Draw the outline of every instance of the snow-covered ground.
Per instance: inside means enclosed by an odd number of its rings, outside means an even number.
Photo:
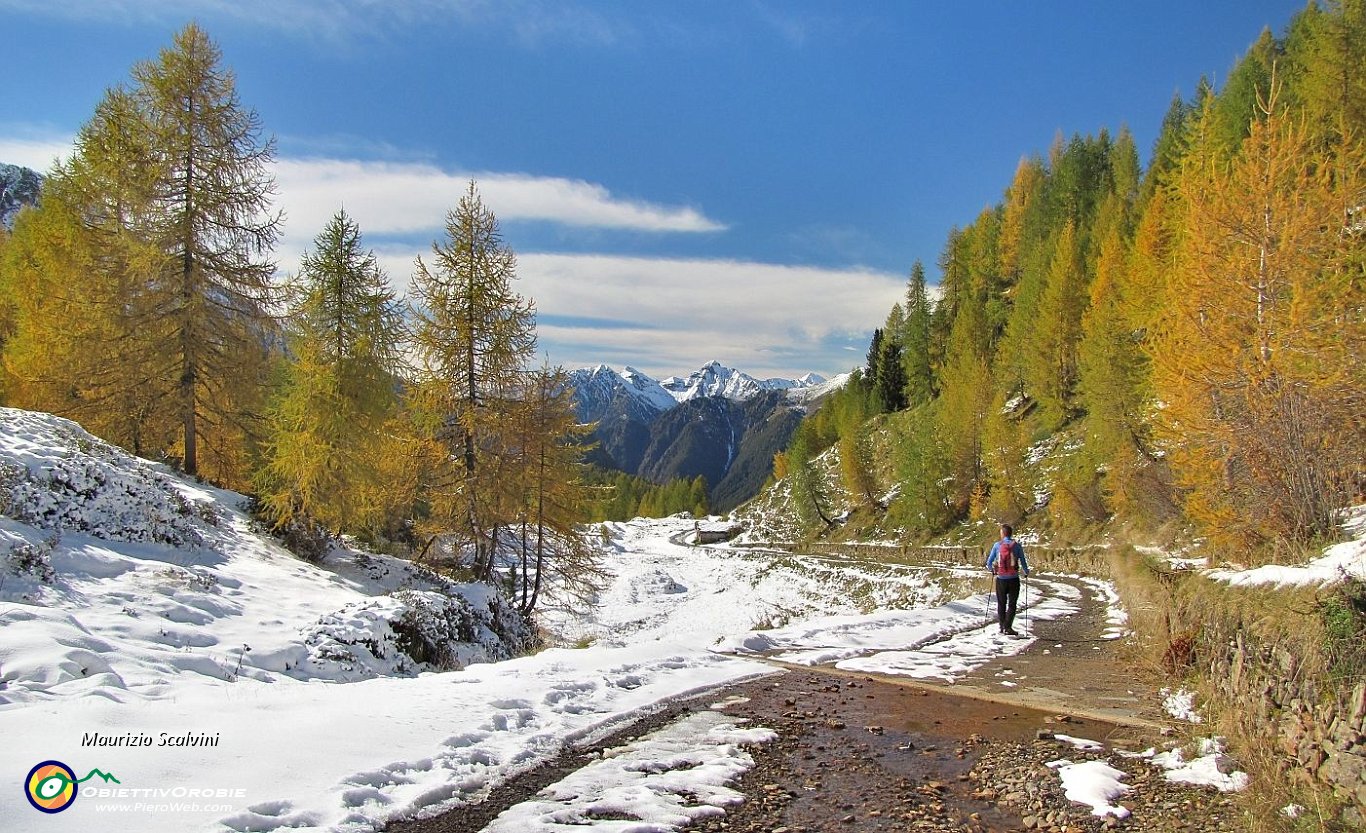
[[[374,829],[393,816],[475,801],[490,788],[556,754],[571,740],[599,733],[663,700],[766,671],[766,667],[671,643],[550,651],[504,660],[526,636],[487,587],[454,585],[391,558],[335,550],[322,567],[302,562],[260,534],[238,507],[240,496],[195,485],[97,440],[72,423],[43,415],[0,409],[0,467],[4,476],[6,516],[0,520],[0,737],[4,737],[4,782],[23,785],[37,764],[59,760],[70,772],[34,785],[40,799],[75,795],[68,808],[44,818],[18,789],[0,792],[0,818],[41,823],[46,830],[128,829],[161,830]],[[451,648],[441,663],[465,669],[438,673],[412,656],[423,639]]]
[[[669,699],[771,671],[772,667],[716,650],[719,643],[762,628],[835,615],[856,616],[887,607],[921,609],[945,604],[944,589],[923,571],[682,546],[669,542],[692,527],[682,519],[611,525],[608,559],[616,578],[592,610],[545,621],[564,646],[505,660],[522,638],[497,596],[478,586],[457,586],[395,559],[338,549],[320,566],[300,561],[259,532],[240,508],[241,496],[195,484],[101,442],[70,422],[39,414],[0,409],[0,463],[6,500],[0,526],[0,717],[5,781],[33,786],[37,800],[69,807],[44,817],[19,790],[0,791],[0,818],[38,821],[47,829],[133,828],[146,831],[320,829],[371,830],[393,817],[432,812],[479,799],[496,785]],[[765,730],[724,724],[678,729],[659,744],[693,744],[678,760],[712,760],[716,766],[678,765],[698,779],[745,760],[735,740],[760,741]],[[720,784],[696,782],[680,794],[713,796],[713,810],[727,801]],[[56,779],[38,765],[51,760],[67,766]]]
[[[455,585],[398,560],[338,549],[321,566],[301,562],[261,534],[239,508],[241,496],[204,487],[106,445],[63,419],[0,409],[0,484],[7,498],[0,524],[0,782],[32,784],[40,800],[75,798],[62,812],[42,816],[17,789],[0,790],[0,818],[28,830],[375,830],[392,818],[433,813],[481,799],[492,788],[673,699],[775,671],[758,657],[949,680],[1030,642],[996,635],[984,593],[966,594],[981,571],[904,567],[731,548],[682,546],[694,522],[680,518],[605,525],[606,564],[614,579],[589,609],[543,617],[555,647],[515,659],[504,659],[523,638],[496,595],[481,587]],[[624,813],[666,831],[735,801],[725,784],[751,764],[743,747],[771,736],[767,729],[730,719],[719,705],[609,755],[496,822],[492,830],[581,829],[595,822],[619,825]],[[1080,593],[1072,584],[1040,576],[1030,580],[1029,619],[1065,617],[1077,608]],[[40,764],[54,760],[71,771],[44,781]],[[444,655],[418,643],[458,639]]]
[[[1303,565],[1269,565],[1248,569],[1228,568],[1206,570],[1208,577],[1236,586],[1321,586],[1340,583],[1346,580],[1366,581],[1366,506],[1356,506],[1345,512],[1342,527],[1351,539],[1325,549],[1323,555]]]

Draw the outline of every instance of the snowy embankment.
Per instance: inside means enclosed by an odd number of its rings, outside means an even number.
[[[375,830],[389,818],[477,800],[493,786],[556,755],[572,739],[601,732],[662,700],[764,671],[762,666],[665,643],[575,651],[559,649],[497,663],[527,640],[496,595],[479,586],[455,585],[392,558],[335,550],[321,567],[302,562],[259,533],[239,508],[241,496],[196,485],[101,442],[70,422],[39,414],[0,409],[0,460],[8,499],[0,523],[0,731],[6,750],[1,780],[17,786],[37,764],[56,760],[70,768],[69,806],[45,817],[17,789],[0,792],[0,818],[38,823],[46,830],[137,829],[141,831],[319,829]],[[413,656],[440,656],[445,665],[473,663],[463,670],[437,673]],[[118,781],[84,780],[98,769]]]
[[[1327,548],[1321,556],[1304,565],[1269,565],[1248,569],[1223,568],[1207,570],[1206,576],[1236,586],[1252,587],[1257,586],[1291,587],[1296,586],[1325,586],[1349,580],[1360,582],[1366,581],[1366,506],[1355,506],[1343,513],[1342,530],[1351,539]]]

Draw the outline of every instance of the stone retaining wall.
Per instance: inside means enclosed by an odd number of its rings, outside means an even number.
[[[1333,685],[1319,669],[1309,669],[1289,646],[1267,643],[1226,618],[1207,615],[1186,624],[1196,633],[1195,659],[1220,702],[1216,704],[1225,714],[1233,717],[1247,740],[1274,743],[1286,777],[1324,784],[1348,805],[1342,820],[1358,829],[1366,829],[1366,681]]]

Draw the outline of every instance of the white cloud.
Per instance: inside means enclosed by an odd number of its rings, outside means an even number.
[[[692,207],[666,205],[618,197],[601,185],[577,179],[515,173],[450,171],[430,163],[283,157],[275,162],[278,197],[275,203],[287,213],[286,238],[281,252],[286,256],[300,252],[343,205],[367,235],[398,235],[439,231],[447,211],[455,207],[472,178],[487,204],[493,207],[500,221],[541,221],[573,227],[614,229],[656,233],[699,233],[724,231],[727,227]],[[0,135],[0,162],[25,166],[46,173],[56,158],[71,155],[73,136],[24,129],[11,136]]]
[[[827,374],[841,372],[856,363],[843,348],[853,341],[862,353],[867,335],[905,291],[904,277],[862,269],[830,269],[728,260],[676,259],[565,254],[526,254],[519,257],[519,292],[534,298],[543,320],[539,330],[552,360],[570,366],[628,361],[645,372],[665,375],[688,371],[716,358],[753,374],[796,375],[813,370]],[[576,319],[568,325],[553,323],[561,317],[603,320],[603,326]],[[635,322],[635,328],[617,322]]]
[[[14,137],[0,136],[0,162],[26,167],[41,173],[47,173],[56,159],[70,154],[72,146],[72,138],[68,136],[59,136],[35,134],[31,137],[24,136]]]
[[[629,364],[657,378],[688,373],[714,358],[756,376],[794,377],[813,371],[829,376],[862,364],[872,329],[881,324],[892,304],[904,298],[905,276],[856,268],[832,269],[733,260],[658,258],[596,254],[520,253],[514,291],[536,302],[540,348],[553,363],[572,368],[604,363],[618,367]],[[394,245],[377,247],[377,257],[396,289],[406,294],[417,255],[431,262],[427,249]]]
[[[440,230],[447,211],[453,209],[473,178],[486,203],[493,207],[500,221],[537,220],[570,226],[621,229],[649,232],[715,232],[726,227],[690,207],[667,206],[616,197],[603,186],[581,180],[523,174],[448,171],[431,164],[327,159],[280,159],[275,166],[281,204],[288,215],[289,248],[302,248],[343,205],[367,234],[384,235]]]

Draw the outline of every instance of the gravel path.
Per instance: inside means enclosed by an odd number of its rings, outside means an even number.
[[[779,740],[751,750],[757,763],[737,785],[748,800],[722,817],[688,828],[699,831],[765,831],[769,833],[814,833],[890,831],[1097,831],[1115,829],[1146,831],[1243,831],[1233,800],[1210,789],[1169,784],[1147,760],[1121,757],[1115,749],[1141,750],[1157,740],[1143,730],[887,683],[872,679],[833,678],[819,672],[795,672],[727,690],[750,700],[726,710],[778,730]],[[1100,759],[1127,773],[1131,792],[1115,801],[1132,812],[1128,818],[1096,817],[1089,806],[1067,800],[1057,774],[1044,764],[1064,757],[1073,763]],[[1109,750],[1085,753],[1051,736],[1055,733],[1101,741]]]

